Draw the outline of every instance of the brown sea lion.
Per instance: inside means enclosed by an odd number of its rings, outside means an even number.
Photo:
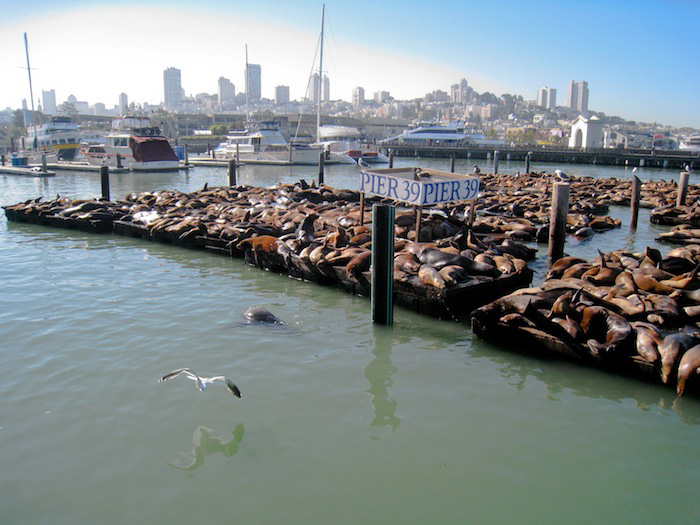
[[[348,262],[346,266],[346,270],[349,276],[354,277],[358,277],[362,273],[370,269],[371,261],[371,251],[365,250],[364,252],[359,254],[354,257]]]
[[[677,393],[680,397],[684,394],[686,385],[689,379],[694,376],[700,374],[700,345],[695,345],[684,353],[680,361],[677,373]]]
[[[666,336],[658,347],[658,350],[661,357],[661,378],[664,383],[668,383],[669,380],[681,355],[695,343],[694,337],[685,332],[671,334]]]
[[[446,283],[444,279],[438,270],[431,266],[427,264],[423,264],[420,268],[418,272],[418,276],[423,283],[433,286],[439,289],[443,289],[446,287]]]
[[[420,268],[421,263],[413,254],[406,252],[396,254],[394,261],[394,266],[395,270],[400,270],[410,274],[416,274]]]
[[[455,286],[465,279],[466,275],[466,271],[461,266],[453,265],[448,265],[439,270],[439,272],[448,287],[452,287]]]
[[[611,354],[622,348],[632,334],[632,328],[629,322],[623,317],[605,308],[598,306],[589,306],[584,309],[580,325],[587,339],[587,345],[594,356],[598,356],[602,354]]]
[[[663,338],[655,326],[649,323],[639,322],[633,322],[632,325],[636,332],[635,347],[639,356],[647,362],[654,364],[658,362],[660,355],[657,347],[662,343]]]

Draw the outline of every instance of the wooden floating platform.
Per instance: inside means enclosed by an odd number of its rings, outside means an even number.
[[[0,166],[0,173],[20,176],[35,177],[45,177],[54,176],[57,174],[53,171],[48,171],[50,170],[43,171],[40,166],[29,166],[25,167],[7,166]]]
[[[47,167],[56,170],[84,171],[85,172],[95,172],[99,173],[101,168],[100,166],[95,166],[84,163],[76,162],[62,162],[58,163],[53,163],[47,164]],[[118,168],[109,166],[109,173],[118,173],[129,172],[129,168]]]

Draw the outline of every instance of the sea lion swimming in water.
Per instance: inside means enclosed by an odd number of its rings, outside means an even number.
[[[256,307],[251,307],[246,310],[243,315],[245,319],[249,322],[255,322],[273,324],[284,325],[285,323],[274,315],[268,310],[258,306],[254,306]]]

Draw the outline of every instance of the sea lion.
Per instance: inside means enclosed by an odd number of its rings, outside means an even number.
[[[412,254],[407,252],[403,252],[396,255],[394,259],[394,266],[395,270],[400,270],[410,274],[416,274],[420,268],[421,264],[419,260]]]
[[[483,275],[493,277],[498,277],[501,273],[496,267],[486,264],[477,262],[460,255],[447,253],[435,248],[424,248],[417,257],[422,263],[431,265],[438,270],[445,266],[452,265],[458,265],[462,267],[471,274],[478,275]]]
[[[636,336],[635,347],[639,356],[647,362],[653,364],[658,363],[660,355],[657,347],[662,343],[663,338],[654,325],[642,322],[633,322],[632,325],[636,332]]]
[[[243,315],[245,319],[249,322],[256,322],[263,323],[284,325],[285,323],[278,318],[268,310],[259,306],[254,306],[256,307],[251,307],[246,310]]]
[[[445,281],[446,285],[450,287],[455,286],[465,279],[466,275],[466,271],[461,266],[455,265],[448,265],[439,270],[439,273]]]
[[[668,383],[680,355],[681,355],[696,342],[692,336],[685,332],[671,334],[666,336],[658,347],[658,350],[661,357],[661,378],[664,383]]]
[[[580,325],[587,339],[587,345],[593,355],[597,357],[603,354],[611,354],[619,350],[629,338],[632,333],[632,328],[629,322],[623,317],[601,306],[589,306],[584,309]]]
[[[677,373],[677,394],[681,397],[684,393],[686,384],[689,379],[695,375],[700,374],[700,345],[695,345],[684,353],[679,365]]]
[[[439,289],[443,289],[447,286],[445,280],[437,269],[427,264],[422,264],[418,272],[418,276],[423,283],[433,286]]]

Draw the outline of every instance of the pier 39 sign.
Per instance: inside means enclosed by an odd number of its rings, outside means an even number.
[[[443,203],[476,199],[479,191],[480,182],[478,177],[461,175],[442,171],[409,167],[372,170],[362,170],[360,191],[366,194],[382,197],[418,206],[428,206]]]

